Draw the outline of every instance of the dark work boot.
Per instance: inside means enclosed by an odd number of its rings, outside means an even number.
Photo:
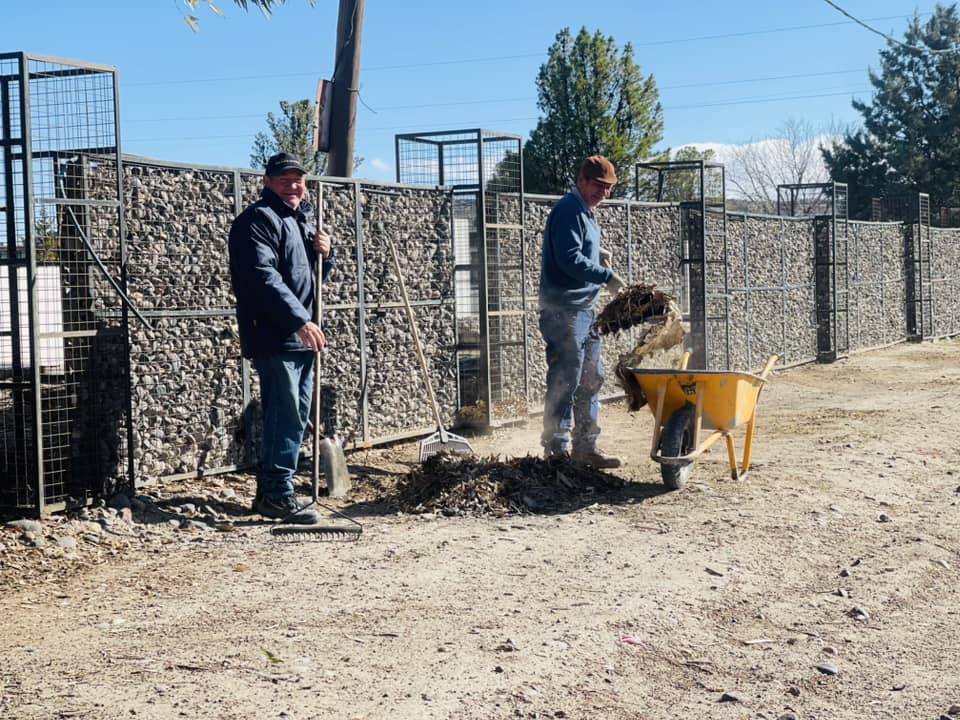
[[[281,520],[289,523],[310,525],[319,523],[320,518],[318,513],[304,503],[299,502],[293,494],[286,496],[261,496],[256,506],[256,512],[267,518]]]

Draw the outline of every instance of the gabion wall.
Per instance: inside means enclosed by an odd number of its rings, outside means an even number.
[[[131,316],[131,382],[136,472],[139,482],[229,469],[253,463],[259,417],[256,373],[239,355],[226,245],[229,228],[236,214],[260,195],[261,174],[251,170],[185,167],[126,157],[124,171],[129,297],[152,325],[148,329]],[[436,429],[387,242],[394,241],[444,422],[451,426],[458,407],[452,213],[453,197],[448,189],[326,179],[310,179],[309,200],[322,209],[319,219],[337,246],[338,268],[323,286],[324,326],[330,343],[322,356],[321,383],[338,391],[338,431],[348,446],[367,445],[420,435]],[[814,297],[813,219],[731,214],[727,216],[727,317],[723,335],[729,334],[729,369],[757,370],[772,353],[783,354],[786,365],[813,361],[817,356]],[[905,340],[904,229],[899,223],[848,223],[850,351],[867,349]],[[680,257],[681,213],[677,205],[613,201],[598,209],[605,246],[612,251],[617,272],[631,283],[654,283],[686,302]],[[524,248],[526,266],[528,410],[541,410],[546,369],[538,324],[537,299],[543,227],[555,197],[527,196],[525,209]],[[957,333],[958,231],[932,229],[935,327],[941,335]],[[624,332],[604,341],[604,359],[609,376],[620,355],[633,348],[635,335]],[[502,365],[504,387],[519,387],[523,367],[513,361]],[[605,397],[620,395],[614,379],[608,376]],[[674,356],[653,361],[673,364]]]
[[[902,226],[898,223],[849,222],[849,233],[850,347],[851,351],[864,350],[879,347],[904,340],[906,324],[906,288],[904,275]]]
[[[814,261],[813,226],[809,218],[805,219],[729,214],[727,225],[729,312],[730,356],[727,367],[738,370],[758,370],[771,354],[782,354],[784,364],[797,364],[815,359],[817,354],[814,294]]]
[[[960,331],[960,262],[960,230],[954,229],[930,228],[931,234],[932,274],[933,284],[931,291],[934,335],[939,336],[957,335]]]
[[[152,326],[131,322],[131,365],[136,473],[141,480],[213,472],[251,463],[256,456],[255,440],[259,423],[257,378],[252,366],[240,358],[228,264],[227,239],[235,214],[259,197],[262,179],[255,171],[171,167],[128,158],[125,164],[128,245],[130,249],[128,294]],[[382,186],[370,187],[351,182],[323,183],[322,203],[316,179],[309,183],[309,200],[323,209],[320,220],[337,245],[337,268],[323,287],[324,325],[330,344],[322,356],[321,382],[338,390],[338,432],[348,444],[374,443],[436,429],[386,240],[395,241],[438,401],[447,423],[456,409],[455,332],[451,276],[450,195],[444,191]]]

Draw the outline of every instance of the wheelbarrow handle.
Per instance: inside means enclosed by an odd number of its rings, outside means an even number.
[[[772,354],[768,359],[764,367],[759,375],[761,379],[765,380],[767,376],[773,367],[780,358],[780,356],[776,354]]]

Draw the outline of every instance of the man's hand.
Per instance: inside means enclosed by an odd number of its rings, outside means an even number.
[[[312,351],[317,352],[321,351],[325,345],[325,337],[319,326],[312,322],[308,322],[295,332],[305,348]]]
[[[329,235],[323,230],[318,230],[313,233],[313,247],[318,256],[325,258],[329,256],[331,245],[331,240]]]
[[[599,250],[600,260],[600,266],[607,268],[612,268],[612,253],[608,250],[602,248]]]
[[[614,296],[618,295],[626,287],[623,281],[617,274],[613,274],[610,280],[606,284],[608,291]]]

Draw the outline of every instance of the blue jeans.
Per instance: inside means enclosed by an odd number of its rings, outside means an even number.
[[[257,477],[257,490],[259,494],[275,498],[294,494],[294,478],[299,458],[299,453],[311,409],[313,382],[314,353],[292,351],[257,356],[252,360],[260,379],[263,422],[260,461]]]
[[[596,450],[599,433],[599,393],[604,380],[601,353],[601,340],[593,325],[596,316],[593,310],[543,309],[540,313],[540,330],[546,344],[547,381],[541,442],[545,448],[555,451],[572,449],[574,453]]]

